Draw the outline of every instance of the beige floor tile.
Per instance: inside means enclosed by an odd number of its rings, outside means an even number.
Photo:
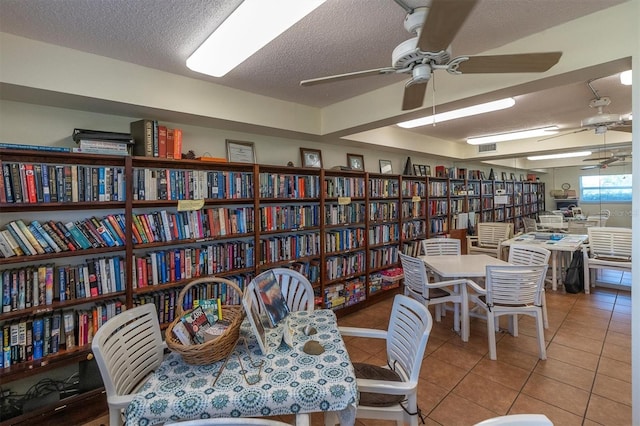
[[[592,395],[590,399],[586,415],[585,417],[590,420],[594,421],[606,426],[610,426],[631,425],[632,416],[631,407],[627,405],[596,395]]]
[[[602,340],[595,340],[585,336],[576,335],[565,329],[560,329],[556,334],[553,340],[553,342],[575,349],[591,353],[597,355],[601,355],[603,343]]]
[[[631,350],[627,347],[625,347],[613,344],[608,344],[604,343],[602,355],[604,357],[611,358],[620,361],[625,362],[631,364]]]
[[[632,405],[631,396],[631,382],[625,381],[599,374],[597,373],[592,393],[630,406]]]
[[[483,356],[479,354],[468,352],[459,346],[447,342],[440,347],[429,356],[434,357],[440,360],[451,364],[467,371],[471,370],[480,360]]]
[[[605,375],[622,381],[631,382],[631,365],[625,362],[619,361],[609,358],[605,357],[601,357],[598,367],[597,372],[599,374]]]
[[[547,360],[539,362],[535,368],[534,372],[541,375],[581,389],[588,392],[592,389],[596,372],[579,367],[551,358],[547,359]]]
[[[617,303],[616,304],[613,310],[614,314],[620,314],[631,315],[631,305],[625,305]]]
[[[508,347],[497,347],[497,360],[524,369],[531,372],[535,367],[539,359],[538,355],[533,355]],[[487,354],[484,359],[489,359]]]
[[[626,322],[630,323],[632,318],[630,317],[633,317],[629,314],[625,314],[617,312],[613,312],[611,319],[613,321],[617,321]]]
[[[589,328],[567,321],[559,327],[558,332],[563,332],[568,333],[575,336],[584,337],[594,340],[604,341],[608,330],[606,327],[598,328],[593,327]]]
[[[547,357],[561,361],[583,368],[595,371],[597,367],[599,357],[597,355],[582,351],[559,344],[552,341],[547,348]]]
[[[462,380],[469,370],[465,368],[461,368],[432,356],[428,356],[423,362],[420,372],[420,378],[435,384],[450,391]]]
[[[525,394],[577,415],[583,416],[585,412],[589,398],[589,392],[547,377],[534,373],[525,385],[522,391]]]
[[[471,372],[454,388],[453,393],[501,415],[505,415],[518,395],[518,391],[507,387],[484,377]],[[484,390],[479,392],[480,388]]]
[[[540,400],[521,393],[514,403],[508,414],[544,413],[556,426],[581,426],[583,417],[574,414]]]
[[[443,426],[449,426],[472,425],[486,419],[498,416],[499,414],[491,411],[473,402],[452,393],[447,396],[429,415],[430,418]]]
[[[631,336],[631,323],[629,322],[611,321],[609,327],[608,331],[614,331],[618,333],[625,334],[628,336]]]
[[[619,333],[615,331],[609,330],[607,333],[605,340],[605,344],[614,344],[623,347],[627,348],[631,348],[631,341],[628,335],[623,333]]]
[[[530,370],[524,369],[499,360],[494,361],[484,357],[474,368],[471,372],[475,374],[479,375],[492,382],[495,382],[514,390],[520,391],[531,374]]]
[[[426,380],[421,380],[418,385],[418,407],[424,416],[426,416],[448,395],[450,390],[433,383]]]
[[[502,349],[507,348],[527,353],[531,355],[538,356],[539,354],[538,341],[537,334],[533,336],[529,336],[521,333],[516,337],[513,336],[505,332],[503,337],[497,344],[497,348]]]

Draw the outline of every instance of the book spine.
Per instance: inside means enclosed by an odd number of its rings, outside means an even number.
[[[176,128],[178,129],[174,129],[174,149],[173,158],[176,159],[181,159],[182,157],[182,129]]]
[[[41,226],[44,232],[53,240],[55,244],[60,250],[61,251],[68,251],[70,250],[68,246],[51,227],[51,225],[47,222],[43,223]]]
[[[31,203],[37,203],[36,187],[34,173],[32,164],[21,164],[20,166],[21,176],[24,175],[24,181],[26,183],[21,186],[27,191],[23,191],[23,194],[26,193],[26,197],[24,197],[24,201]]]
[[[15,203],[24,203],[23,194],[23,188],[20,173],[20,163],[10,163],[11,171],[11,180]]]
[[[59,237],[64,243],[70,251],[75,251],[82,247],[73,242],[70,231],[66,228],[62,222],[56,222],[52,220],[48,222],[48,223],[54,232],[56,232]]]
[[[10,232],[14,239],[18,244],[25,255],[33,255],[37,254],[37,252],[30,243],[25,235],[23,235],[18,226],[16,222],[10,222],[6,225],[9,232]]]
[[[8,149],[31,150],[43,151],[58,152],[70,152],[69,148],[62,147],[48,146],[33,145],[25,144],[0,143],[0,148]]]
[[[54,252],[53,248],[49,245],[46,239],[44,238],[33,224],[28,224],[27,227],[30,233],[33,235],[37,242],[44,251],[46,253],[50,253]]]
[[[50,178],[49,175],[49,166],[46,164],[40,164],[40,172],[42,184],[42,192],[43,202],[51,202]]]
[[[40,203],[44,202],[44,191],[43,184],[44,184],[42,176],[42,164],[33,164],[33,173],[35,178],[35,182],[36,198],[37,202]]]
[[[87,238],[76,226],[73,222],[64,223],[64,227],[69,231],[71,237],[77,245],[83,249],[88,249],[92,247],[92,245]]]
[[[0,252],[2,256],[6,258],[11,257],[16,255],[11,246],[6,238],[4,233],[0,232]]]
[[[11,166],[8,164],[2,164],[2,176],[4,184],[5,200],[7,203],[11,203],[15,202],[12,183],[11,178]]]
[[[44,248],[40,244],[38,240],[37,240],[35,236],[27,226],[21,219],[15,220],[15,222],[19,228],[20,232],[25,236],[30,244],[35,250],[37,254],[44,254],[45,252]]]
[[[153,157],[153,120],[148,120],[144,119],[130,123],[130,131],[135,143],[133,149],[134,155],[142,156]]]
[[[48,184],[50,193],[50,202],[58,202],[58,195],[56,179],[56,172],[57,170],[55,165],[47,165],[49,182]]]

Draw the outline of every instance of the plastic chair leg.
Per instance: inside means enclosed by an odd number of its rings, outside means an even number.
[[[538,336],[539,356],[541,360],[547,360],[546,351],[546,343],[544,337],[544,331],[543,324],[542,311],[541,309],[537,311],[535,316],[536,320],[537,330]]]
[[[495,316],[491,312],[487,312],[487,323],[488,341],[490,360],[497,360],[496,337],[496,325]]]

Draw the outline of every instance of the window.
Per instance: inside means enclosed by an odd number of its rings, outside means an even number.
[[[584,176],[580,176],[580,201],[586,203],[593,203],[608,202],[612,203],[625,202],[632,202],[632,174],[620,174],[622,175]]]

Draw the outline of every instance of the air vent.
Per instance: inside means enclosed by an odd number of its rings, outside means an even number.
[[[482,153],[483,152],[493,152],[497,150],[497,148],[496,143],[493,143],[489,144],[484,144],[478,145],[478,152]]]

